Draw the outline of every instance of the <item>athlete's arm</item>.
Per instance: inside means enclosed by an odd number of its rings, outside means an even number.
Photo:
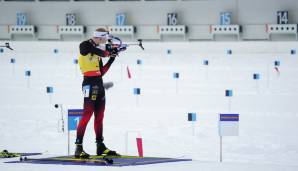
[[[106,64],[104,66],[102,60],[100,60],[100,66],[101,76],[102,76],[107,72],[114,61],[115,59],[115,57],[110,57]]]
[[[89,53],[95,54],[102,57],[107,57],[111,54],[107,51],[102,50],[98,48],[97,48],[90,43],[91,42],[85,41],[81,43],[80,46],[80,54],[83,55],[87,55]]]

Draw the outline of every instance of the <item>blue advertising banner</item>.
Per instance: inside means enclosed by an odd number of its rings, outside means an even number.
[[[68,112],[68,130],[70,131],[72,130],[76,130],[80,120],[81,120],[83,113],[83,109],[69,109]]]
[[[239,121],[239,114],[220,114],[220,121]]]

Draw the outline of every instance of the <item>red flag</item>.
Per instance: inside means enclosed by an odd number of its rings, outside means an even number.
[[[278,68],[279,67],[274,67],[274,68],[278,74],[280,72]]]
[[[138,138],[136,138],[137,143],[137,147],[139,155],[139,157],[143,157],[143,149],[142,138],[140,137]]]
[[[276,72],[278,77],[280,76],[280,71],[278,67],[274,67],[274,68]]]
[[[129,79],[131,79],[131,75],[128,65],[127,67],[127,74]]]

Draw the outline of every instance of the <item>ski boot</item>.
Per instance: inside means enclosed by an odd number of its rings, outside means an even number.
[[[101,155],[106,156],[120,156],[120,154],[119,154],[115,151],[108,149],[105,145],[102,140],[100,141],[96,141],[97,147],[97,152],[96,152],[99,157]]]
[[[83,148],[82,144],[76,144],[75,157],[76,158],[80,158],[87,159],[91,156],[83,150]]]

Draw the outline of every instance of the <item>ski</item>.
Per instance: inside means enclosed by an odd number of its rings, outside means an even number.
[[[108,155],[94,155],[87,158],[77,158],[73,156],[57,157],[56,159],[60,160],[64,160],[65,159],[70,161],[74,160],[72,161],[76,161],[93,162],[102,162],[102,160],[105,164],[110,165],[114,164],[114,159],[119,158],[117,159],[122,158],[136,158],[136,156],[128,156],[114,155],[116,156]]]
[[[39,158],[24,157],[18,161],[8,161],[4,163],[21,163],[42,164],[49,164],[70,165],[82,165],[103,166],[111,166],[115,167],[130,166],[143,165],[161,163],[174,162],[187,161],[191,161],[191,159],[180,159],[174,158],[154,157],[150,157],[128,156],[109,156],[103,155],[97,156],[95,155],[88,158],[77,158],[76,159],[74,155],[69,156],[59,156],[55,157]]]
[[[0,158],[11,158],[18,157],[29,156],[36,155],[40,155],[43,153],[20,153],[16,152],[18,153],[9,152],[6,150],[2,150],[4,151],[0,152]]]

